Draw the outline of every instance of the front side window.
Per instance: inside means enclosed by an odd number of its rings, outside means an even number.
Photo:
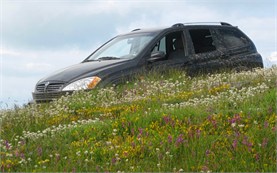
[[[148,34],[137,34],[124,36],[120,36],[113,39],[98,50],[87,59],[87,61],[95,60],[99,60],[120,59],[132,59],[136,57],[149,42],[153,39],[155,35],[152,33]]]
[[[211,33],[209,29],[192,29],[188,31],[190,32],[189,33],[194,47],[194,50],[196,54],[201,53],[210,52],[216,50],[216,47],[214,45],[214,41],[212,37]]]
[[[177,56],[173,56],[175,52],[175,55],[176,55],[176,52],[180,52],[179,53],[184,55],[184,49],[183,36],[182,31],[180,31],[176,32],[170,33],[165,36],[155,44],[154,48],[152,49],[152,53],[155,52],[159,51],[164,52],[167,58],[177,58],[175,57]]]

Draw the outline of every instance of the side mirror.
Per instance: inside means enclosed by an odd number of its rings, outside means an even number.
[[[166,55],[165,53],[161,51],[159,51],[151,53],[151,56],[147,61],[151,63],[158,61],[163,60],[165,59]]]

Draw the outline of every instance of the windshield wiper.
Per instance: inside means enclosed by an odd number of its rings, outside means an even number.
[[[108,56],[104,57],[101,57],[96,60],[113,60],[120,59],[120,58]]]

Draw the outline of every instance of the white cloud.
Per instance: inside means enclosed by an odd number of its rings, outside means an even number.
[[[53,67],[53,65],[46,63],[35,63],[31,62],[26,64],[26,68],[27,70],[31,70],[34,71],[32,70],[37,71],[43,71],[43,70],[48,68],[48,69]]]
[[[12,50],[4,49],[5,48],[0,48],[0,55],[2,56],[9,55],[14,56],[18,56],[20,53],[16,51]]]
[[[276,64],[277,64],[277,52],[272,52],[271,54],[267,59],[272,62]]]
[[[1,56],[3,56],[2,61],[1,75],[0,98],[0,102],[8,102],[12,106],[15,102],[19,104],[27,103],[31,98],[31,93],[33,90],[37,81],[42,78],[48,75],[54,71],[80,62],[88,56],[91,52],[91,50],[81,50],[77,48],[73,48],[69,49],[52,51],[54,50],[29,50],[7,49],[4,52]],[[1,103],[0,108],[1,110]]]

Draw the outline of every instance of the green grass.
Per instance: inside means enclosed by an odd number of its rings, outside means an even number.
[[[231,73],[222,73],[195,77],[191,78],[181,71],[172,71],[163,75],[156,73],[140,76],[134,81],[116,87],[112,86],[104,89],[96,89],[90,92],[77,92],[72,95],[47,104],[36,104],[23,108],[1,111],[1,172],[8,172],[111,172],[123,171],[128,172],[210,172],[254,172],[258,171],[271,172],[276,172],[276,82],[277,67],[270,69],[257,69],[251,72]]]

